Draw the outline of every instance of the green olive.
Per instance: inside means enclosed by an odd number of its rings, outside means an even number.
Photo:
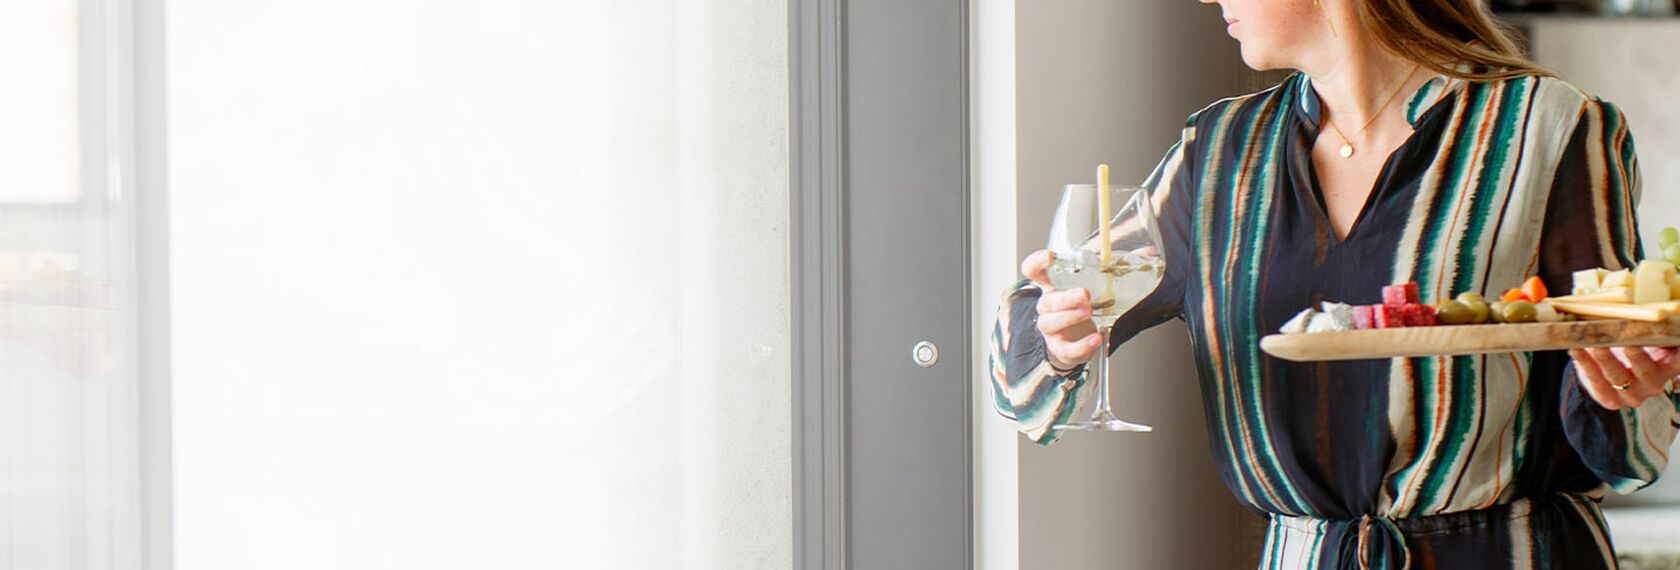
[[[1464,292],[1459,294],[1456,298],[1457,301],[1467,306],[1473,306],[1476,304],[1486,304],[1485,299],[1479,293],[1473,292]]]
[[[1439,323],[1445,325],[1459,325],[1471,322],[1474,316],[1473,310],[1465,304],[1458,301],[1448,301],[1441,304],[1436,310],[1436,318]]]
[[[1506,322],[1504,318],[1504,309],[1508,304],[1504,301],[1495,301],[1489,306],[1490,318],[1492,322],[1499,323]]]
[[[1491,311],[1489,305],[1484,302],[1478,302],[1467,306],[1472,312],[1471,324],[1480,324],[1488,322],[1491,317]]]
[[[1507,303],[1503,308],[1503,317],[1505,322],[1515,323],[1535,322],[1537,313],[1536,307],[1531,302],[1519,300]]]

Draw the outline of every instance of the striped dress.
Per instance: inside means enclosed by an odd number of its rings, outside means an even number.
[[[1240,503],[1270,518],[1262,568],[1614,568],[1614,553],[1597,502],[1606,490],[1630,493],[1658,477],[1680,422],[1680,397],[1655,397],[1636,409],[1608,411],[1586,396],[1563,352],[1305,363],[1278,360],[1259,351],[1259,340],[1315,301],[1379,304],[1381,286],[1415,280],[1424,303],[1437,303],[1467,290],[1494,295],[1538,274],[1552,291],[1568,291],[1573,269],[1630,267],[1643,257],[1634,211],[1639,195],[1639,170],[1624,117],[1615,107],[1552,77],[1478,83],[1436,76],[1405,101],[1404,111],[1415,132],[1389,157],[1349,235],[1338,240],[1325,214],[1309,153],[1318,133],[1320,103],[1306,76],[1298,73],[1272,89],[1215,103],[1190,117],[1181,138],[1149,179],[1167,254],[1163,284],[1115,325],[1111,347],[1172,318],[1189,326],[1215,467]],[[1048,445],[1060,435],[1048,426],[1070,419],[1089,392],[1083,368],[1061,377],[1046,363],[1043,337],[1035,329],[1038,289],[1023,280],[1004,293],[992,342],[990,365],[995,409],[1034,441]]]

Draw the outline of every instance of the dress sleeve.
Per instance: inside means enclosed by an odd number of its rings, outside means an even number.
[[[1585,104],[1558,167],[1547,206],[1541,251],[1541,275],[1548,284],[1567,292],[1572,271],[1596,267],[1613,269],[1634,267],[1643,256],[1635,210],[1640,196],[1640,176],[1633,142],[1621,112],[1608,102],[1593,99]],[[1666,464],[1668,451],[1680,425],[1680,396],[1653,396],[1635,409],[1609,410],[1596,403],[1579,384],[1574,365],[1565,364],[1560,391],[1562,421],[1566,437],[1588,468],[1612,489],[1624,495],[1654,482]]]
[[[1057,373],[1047,360],[1044,339],[1037,329],[1036,303],[1043,291],[1024,278],[1003,292],[990,344],[988,363],[994,408],[1000,415],[1017,423],[1018,429],[1036,443],[1049,445],[1061,434],[1049,426],[1067,422],[1086,396],[1086,367],[1082,365],[1067,373]],[[1189,264],[1189,232],[1193,171],[1189,165],[1195,129],[1192,115],[1180,141],[1172,147],[1143,185],[1150,189],[1165,251],[1166,268],[1161,285],[1115,322],[1108,346],[1115,347],[1141,332],[1180,315],[1185,281]]]

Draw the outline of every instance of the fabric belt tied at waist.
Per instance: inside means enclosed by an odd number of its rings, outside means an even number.
[[[1386,517],[1376,517],[1366,515],[1358,519],[1356,550],[1353,554],[1357,559],[1361,570],[1370,570],[1373,557],[1380,556],[1377,560],[1385,562],[1395,558],[1399,559],[1401,570],[1409,570],[1410,560],[1410,552],[1405,543],[1405,536],[1394,520]],[[1348,542],[1344,536],[1342,545],[1344,552]],[[1372,536],[1374,530],[1381,535]],[[1385,563],[1381,568],[1389,567]]]
[[[1367,514],[1357,518],[1335,519],[1272,514],[1272,523],[1296,530],[1338,540],[1335,547],[1343,568],[1352,567],[1350,561],[1357,561],[1357,568],[1364,570],[1375,568],[1397,568],[1409,570],[1411,554],[1406,544],[1406,534],[1417,532],[1437,533],[1492,524],[1501,524],[1508,520],[1528,516],[1534,506],[1529,498],[1523,498],[1510,503],[1474,510],[1398,519]]]

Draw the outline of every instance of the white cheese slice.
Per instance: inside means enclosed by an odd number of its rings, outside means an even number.
[[[1283,325],[1279,332],[1286,334],[1295,334],[1307,332],[1308,324],[1316,313],[1313,309],[1309,308],[1302,311]]]

